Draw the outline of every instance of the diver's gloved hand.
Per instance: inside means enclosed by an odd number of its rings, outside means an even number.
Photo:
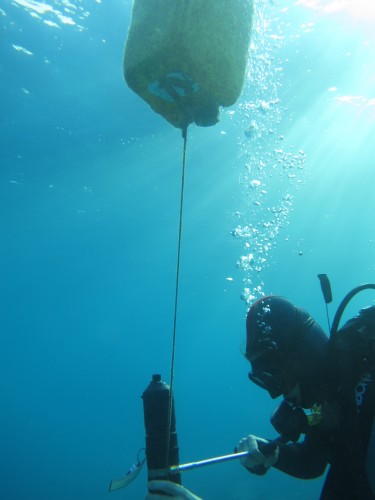
[[[250,435],[240,440],[235,452],[241,452],[248,451],[248,455],[240,459],[242,465],[251,472],[259,474],[264,474],[268,468],[275,464],[277,462],[279,453],[279,447],[271,442],[253,435]]]
[[[170,499],[179,500],[202,500],[182,486],[173,482],[168,481],[164,480],[153,480],[148,483],[149,492],[145,498],[145,500],[172,500]]]

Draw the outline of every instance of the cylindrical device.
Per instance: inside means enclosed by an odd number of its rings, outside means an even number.
[[[172,474],[167,471],[170,466],[179,464],[179,453],[176,429],[176,423],[173,398],[170,398],[170,387],[161,380],[161,375],[157,374],[152,377],[151,382],[142,395],[144,410],[144,418],[146,434],[146,454],[148,469],[148,479],[166,479],[181,484],[181,479],[180,474]],[[169,409],[170,401],[172,405],[171,420],[169,426],[169,417],[170,413]]]

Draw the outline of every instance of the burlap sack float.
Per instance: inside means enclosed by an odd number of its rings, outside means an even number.
[[[214,125],[219,120],[219,107],[233,105],[240,95],[244,81],[251,34],[253,10],[253,0],[134,0],[132,18],[126,43],[124,58],[124,75],[128,86],[150,105],[154,110],[175,126],[184,129],[192,122],[202,126]]]

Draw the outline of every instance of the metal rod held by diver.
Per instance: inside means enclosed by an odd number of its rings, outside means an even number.
[[[170,466],[168,469],[156,469],[148,471],[149,479],[153,479],[164,478],[166,474],[169,475],[177,474],[184,471],[208,465],[239,459],[252,453],[248,451],[245,451],[217,457],[209,459],[183,464]],[[267,456],[275,452],[278,444],[287,442],[288,440],[281,436],[264,444],[259,442],[259,448],[262,453]],[[260,467],[264,466],[259,465]]]
[[[222,456],[212,458],[194,462],[171,466],[168,471],[172,474],[176,474],[183,471],[205,466],[237,459],[247,456],[250,452],[246,451]]]

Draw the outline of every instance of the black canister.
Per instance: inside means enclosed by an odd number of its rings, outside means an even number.
[[[157,374],[152,377],[151,382],[142,395],[144,411],[144,418],[146,434],[146,454],[148,469],[148,479],[166,479],[181,484],[181,479],[180,474],[171,474],[167,471],[170,466],[179,464],[179,452],[176,428],[176,423],[173,398],[170,398],[170,387],[161,380],[161,375]],[[172,405],[171,421],[169,426],[169,409],[170,401]]]

